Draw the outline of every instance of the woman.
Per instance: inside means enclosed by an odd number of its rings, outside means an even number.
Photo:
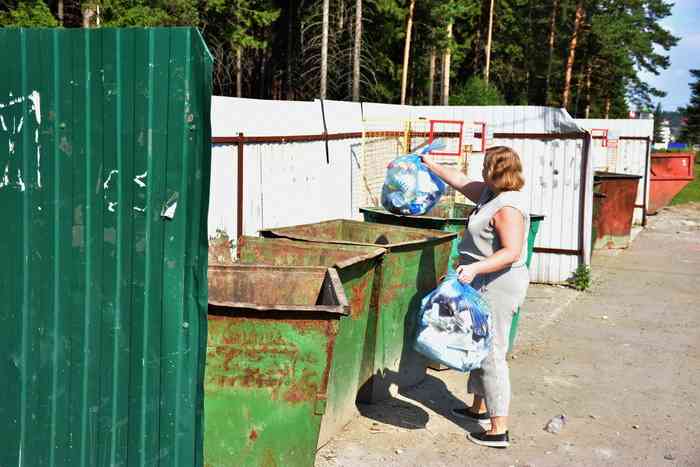
[[[524,194],[520,191],[524,185],[521,162],[517,153],[508,147],[498,146],[486,150],[482,173],[484,182],[470,181],[463,173],[438,164],[427,155],[422,158],[429,169],[477,205],[468,218],[463,238],[459,246],[460,264],[457,269],[458,277],[462,283],[469,283],[482,294],[489,304],[492,318],[493,347],[480,369],[471,372],[468,383],[468,393],[475,395],[471,407],[452,409],[455,415],[475,421],[487,431],[467,434],[468,438],[478,444],[492,447],[505,448],[509,446],[508,415],[510,400],[510,388],[509,371],[506,359],[512,317],[524,300],[529,282],[529,275],[525,263],[527,256],[527,233],[529,229],[529,210]]]

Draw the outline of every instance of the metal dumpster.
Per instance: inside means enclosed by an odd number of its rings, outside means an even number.
[[[278,237],[307,242],[346,245],[380,246],[388,250],[382,262],[377,301],[377,315],[371,316],[366,344],[374,356],[374,377],[360,389],[358,400],[366,403],[389,398],[391,387],[410,387],[424,380],[427,361],[412,349],[417,316],[422,298],[436,287],[438,279],[447,272],[451,243],[457,234],[432,230],[383,225],[347,220],[334,220],[325,222],[267,230],[260,232],[267,237]]]
[[[350,306],[350,315],[341,319],[329,378],[327,407],[322,422],[318,445],[323,445],[342,429],[357,414],[356,401],[358,389],[370,379],[373,373],[373,345],[366,346],[369,317],[372,312],[372,293],[378,283],[375,279],[375,273],[386,250],[372,246],[338,245],[299,242],[283,239],[270,239],[254,237],[241,237],[238,242],[238,259],[240,263],[286,266],[317,266],[334,267],[337,271]]]
[[[457,233],[458,237],[453,240],[450,255],[449,268],[452,269],[459,259],[458,247],[461,240],[468,216],[475,206],[459,203],[452,204],[448,203],[440,203],[424,216],[404,216],[391,213],[381,208],[359,208],[365,221],[383,224],[434,229]],[[530,227],[528,241],[528,251],[527,264],[529,268],[533,252],[535,239],[541,222],[545,216],[530,213]],[[519,309],[514,317],[510,332],[509,341],[511,349],[516,338],[520,315]],[[442,369],[444,367],[434,367]]]
[[[321,421],[325,411],[328,381],[340,319],[348,313],[349,306],[335,269],[304,267],[281,267],[250,265],[209,266],[209,329],[205,378],[205,424],[204,453],[205,465],[214,467],[249,466],[307,467],[313,465]]]
[[[668,205],[675,196],[687,185],[694,180],[694,167],[695,155],[691,152],[686,153],[655,153],[651,155],[651,168],[650,195],[648,211],[650,214],[654,214],[660,209]]]
[[[627,248],[630,242],[633,216],[638,185],[641,176],[603,172],[596,172],[594,178],[594,191],[599,194],[596,197],[597,207],[592,226],[594,234],[593,245],[594,249],[604,249]]]

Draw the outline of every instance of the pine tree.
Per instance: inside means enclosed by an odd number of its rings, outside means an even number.
[[[691,91],[691,95],[689,105],[683,109],[683,116],[685,121],[682,127],[680,140],[691,145],[696,145],[700,144],[700,69],[691,69],[690,72],[695,81],[689,84]]]
[[[662,139],[661,128],[663,120],[664,121],[662,108],[659,102],[656,107],[653,115],[654,119],[654,128],[653,143],[659,143],[663,142]]]

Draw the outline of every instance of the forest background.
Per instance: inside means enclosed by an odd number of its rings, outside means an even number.
[[[201,0],[0,1],[0,27],[50,27],[195,26],[201,30],[214,57],[214,94],[267,99],[309,100],[315,98],[412,104],[513,105],[542,105],[565,107],[575,117],[626,118],[630,110],[653,111],[653,100],[665,94],[639,78],[643,71],[655,74],[669,66],[668,52],[679,40],[661,25],[661,20],[671,14],[672,3],[662,0]]]

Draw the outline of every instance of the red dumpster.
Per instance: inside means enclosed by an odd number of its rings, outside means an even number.
[[[659,209],[668,205],[673,198],[689,183],[694,179],[694,153],[690,152],[684,153],[654,153],[651,157],[651,167],[650,196],[648,210],[648,214],[655,214]]]
[[[596,172],[594,179],[594,184],[596,196],[596,207],[593,220],[593,249],[603,249],[626,248],[630,245],[632,223],[638,184],[642,176],[602,172]]]

